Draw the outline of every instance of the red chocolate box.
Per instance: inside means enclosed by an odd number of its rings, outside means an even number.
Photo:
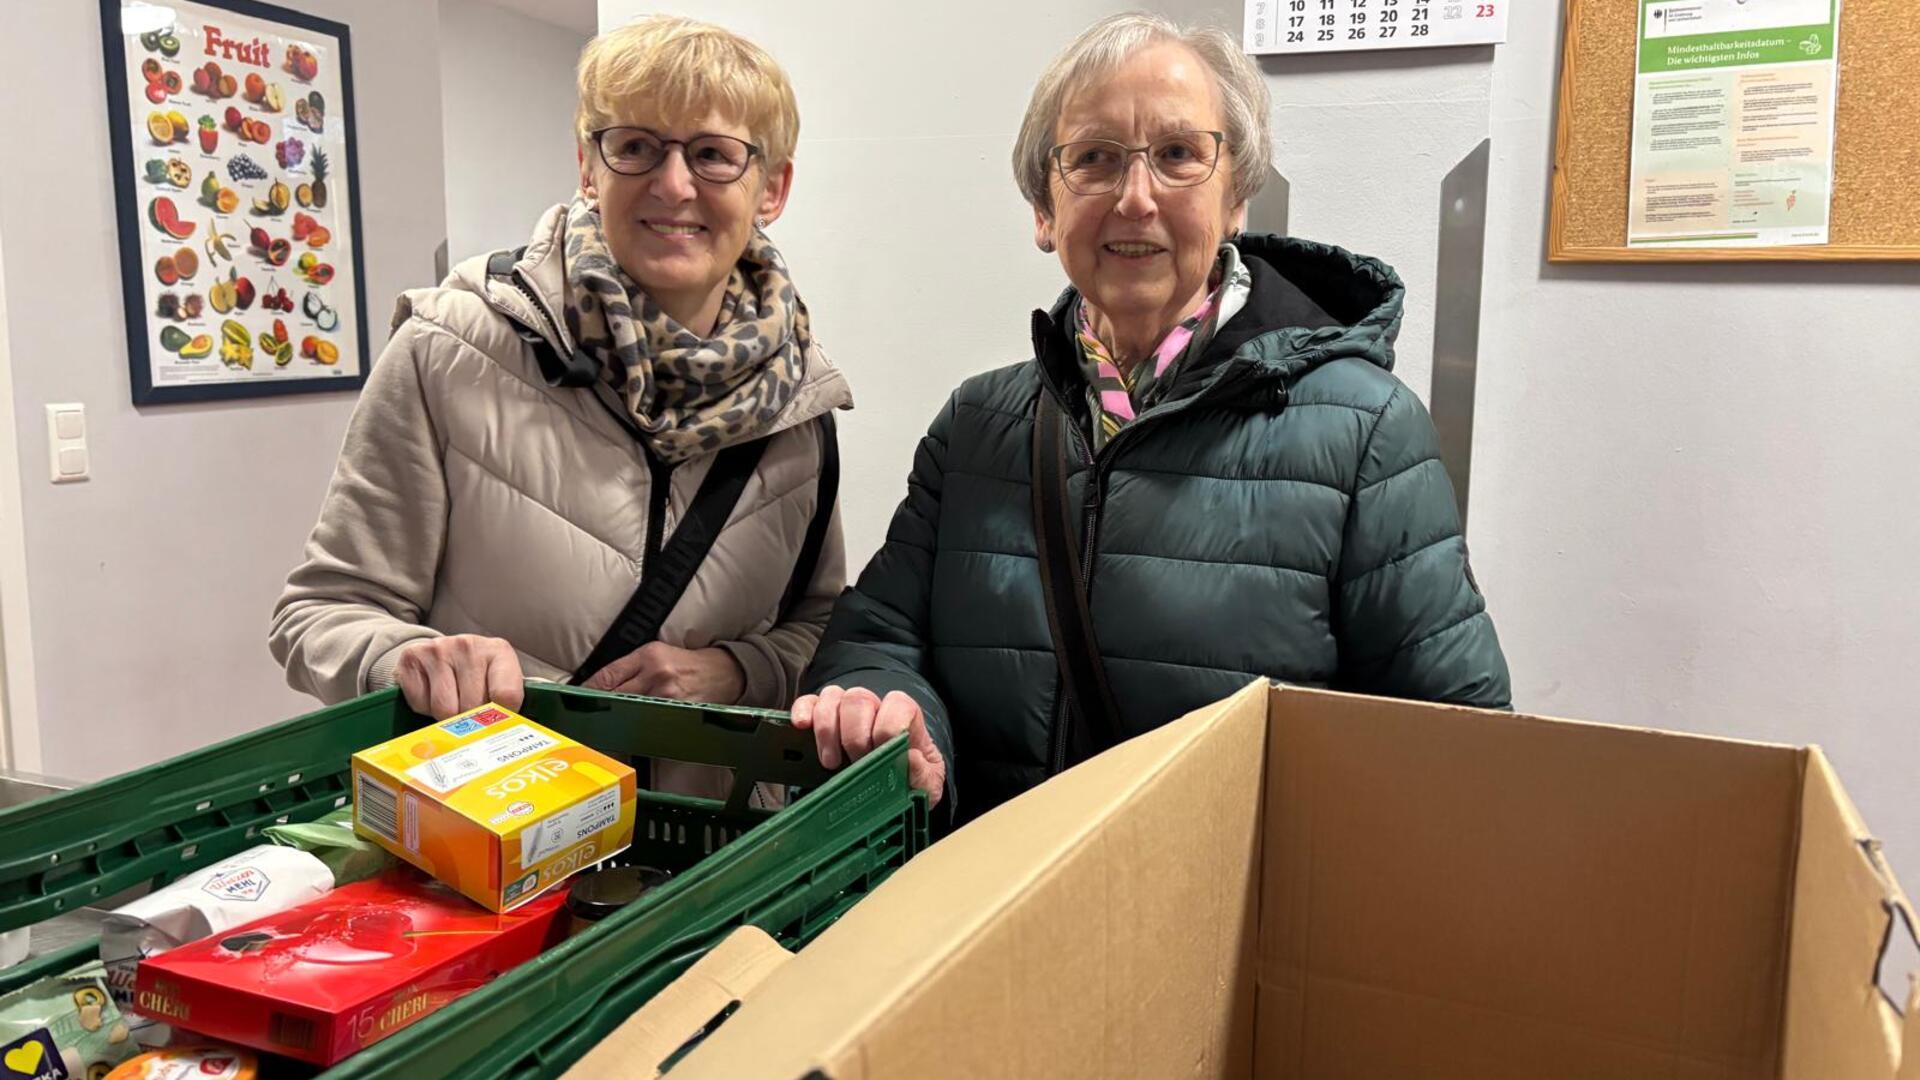
[[[561,888],[507,914],[495,914],[408,868],[344,887],[311,902],[141,961],[136,982],[135,1011],[208,1036],[325,1066],[392,1035],[511,968],[534,957],[557,940],[567,890]]]

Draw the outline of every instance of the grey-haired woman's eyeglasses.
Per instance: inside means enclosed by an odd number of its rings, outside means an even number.
[[[1112,192],[1121,185],[1134,154],[1143,155],[1153,175],[1168,187],[1188,187],[1203,183],[1215,173],[1225,142],[1222,132],[1191,130],[1166,134],[1143,146],[1133,147],[1111,140],[1096,139],[1072,141],[1054,146],[1050,152],[1065,186],[1078,195],[1097,195]]]

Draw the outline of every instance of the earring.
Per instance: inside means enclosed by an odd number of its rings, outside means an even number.
[[[767,220],[763,217],[756,217],[755,222],[755,227],[763,230],[767,225]]]
[[[1038,246],[1040,251],[1051,254],[1055,252],[1055,245],[1052,239],[1048,238],[1039,242]]]

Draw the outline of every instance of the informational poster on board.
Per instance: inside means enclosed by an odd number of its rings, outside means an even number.
[[[359,387],[367,370],[348,28],[295,11],[242,0],[154,3],[141,0],[102,0],[131,383],[136,404],[185,402]]]
[[[1628,245],[1640,247],[1747,247],[1826,244],[1829,240],[1838,68],[1839,0],[1641,0],[1629,202]]]
[[[1243,47],[1249,54],[1288,54],[1495,44],[1505,42],[1510,0],[1467,2],[1463,0],[1246,0]]]

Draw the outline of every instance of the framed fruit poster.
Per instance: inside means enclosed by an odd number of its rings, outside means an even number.
[[[369,364],[349,34],[345,25],[248,0],[155,2],[100,0],[133,400],[137,404],[205,401],[288,393],[355,390],[364,384]]]

